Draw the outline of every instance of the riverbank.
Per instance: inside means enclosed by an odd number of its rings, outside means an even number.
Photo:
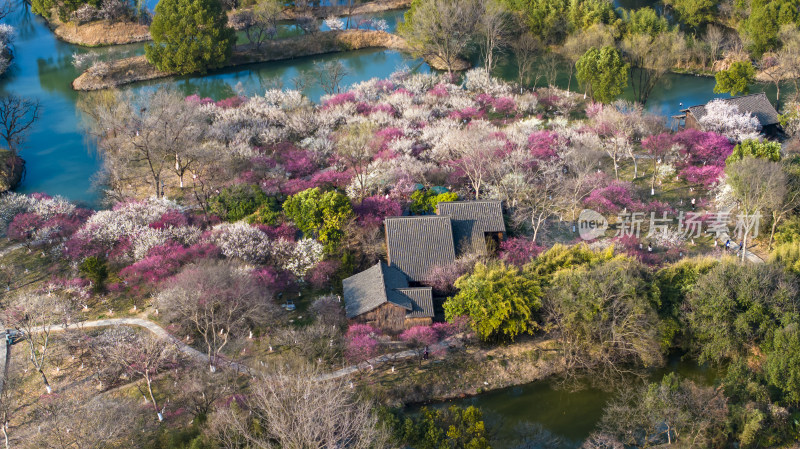
[[[151,41],[149,26],[132,22],[110,22],[106,20],[99,20],[81,24],[62,22],[54,11],[49,18],[44,18],[49,27],[60,40],[73,44],[89,47],[120,45]],[[281,13],[278,20],[295,20],[301,17],[311,16],[319,19],[323,19],[331,15],[343,17],[378,13],[409,8],[412,0],[380,0],[357,5],[352,8],[343,6],[317,7],[300,10],[293,7],[287,9]],[[229,20],[235,14],[241,10],[228,11]]]
[[[0,150],[0,194],[13,189],[21,182],[24,169],[25,161],[19,158],[13,168],[11,162],[13,157],[10,151],[6,150]]]
[[[403,38],[387,32],[370,30],[345,30],[322,32],[311,35],[298,36],[264,43],[259,50],[250,44],[235,47],[232,58],[223,68],[233,67],[248,64],[277,61],[324,54],[372,48],[384,48],[402,51],[409,51],[408,45]],[[73,81],[72,88],[78,91],[90,91],[118,87],[136,82],[158,79],[177,75],[177,73],[161,71],[147,61],[144,55],[114,61],[109,64],[109,71],[99,75],[88,70],[84,72]],[[438,70],[444,67],[436,61],[429,61],[430,65]],[[462,69],[469,66],[464,62]]]
[[[95,21],[79,25],[70,22],[66,23],[60,21],[56,15],[44,19],[52,31],[61,40],[73,44],[89,47],[95,47],[126,44],[150,41],[149,26],[131,22],[110,22],[106,20]]]
[[[487,348],[477,344],[470,344],[451,349],[446,355],[420,364],[418,360],[388,362],[360,373],[359,384],[370,388],[369,393],[380,402],[396,406],[405,406],[413,404],[423,404],[473,396],[490,391],[546,379],[563,373],[565,368],[555,340],[543,338],[527,337],[510,345]],[[460,375],[453,376],[454,371]]]
[[[319,19],[323,19],[332,15],[342,17],[377,13],[389,11],[409,8],[411,4],[411,0],[378,0],[356,5],[351,8],[347,6],[323,6],[300,10],[294,7],[286,9],[280,16],[280,20],[295,20],[300,17],[311,16]]]

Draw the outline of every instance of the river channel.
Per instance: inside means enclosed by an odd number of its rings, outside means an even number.
[[[27,175],[19,190],[24,193],[37,192],[61,195],[89,206],[97,206],[99,194],[92,184],[100,164],[93,144],[83,131],[80,114],[77,104],[83,94],[71,90],[71,82],[80,73],[72,64],[72,54],[94,52],[108,59],[143,53],[143,44],[90,49],[58,41],[42,18],[31,13],[28,8],[20,6],[5,21],[17,28],[14,61],[8,74],[0,80],[0,94],[13,94],[38,99],[42,106],[40,121],[31,132],[22,156],[27,160]],[[339,59],[351,73],[344,79],[344,86],[375,77],[385,77],[403,66],[425,72],[430,68],[420,60],[396,51],[372,49],[243,66],[219,71],[203,76],[178,77],[126,87],[133,91],[171,84],[187,94],[197,94],[217,99],[227,98],[238,93],[249,95],[263,92],[265,85],[275,84],[271,80],[281,79],[286,86],[301,71],[311,70],[316,62]],[[672,74],[665,77],[652,94],[647,105],[651,111],[668,116],[676,113],[684,106],[704,103],[718,95],[713,94],[714,79],[706,77]],[[391,31],[403,17],[400,10],[376,15],[386,20]],[[500,67],[499,74],[508,79],[514,79],[513,63]],[[312,100],[318,100],[323,92],[314,85],[305,92]],[[567,87],[567,76],[563,74],[557,79],[560,86]],[[292,33],[289,26],[283,32]],[[765,88],[757,85],[756,90]]]
[[[83,131],[78,104],[83,94],[72,90],[71,83],[80,72],[72,65],[73,53],[96,52],[104,58],[116,58],[143,53],[143,44],[90,49],[58,41],[41,18],[21,6],[4,21],[16,28],[15,58],[8,74],[0,80],[0,95],[12,94],[38,99],[42,105],[40,121],[30,134],[22,156],[27,160],[27,176],[18,191],[25,193],[40,192],[63,196],[89,206],[98,206],[99,195],[93,183],[100,164],[94,144]],[[487,419],[496,421],[500,440],[510,441],[517,429],[528,423],[539,425],[547,431],[576,444],[591,433],[612,393],[588,386],[577,391],[563,388],[557,381],[543,381],[486,393],[477,397],[454,401],[462,405],[479,405],[486,411]],[[311,70],[317,62],[340,60],[351,73],[344,80],[345,85],[377,77],[382,79],[403,66],[420,71],[431,70],[423,61],[390,49],[357,51],[237,67],[201,76],[178,77],[126,87],[134,91],[171,84],[187,95],[194,94],[218,100],[238,94],[249,95],[260,93],[278,78],[287,86],[298,73]],[[713,94],[714,78],[669,74],[653,91],[647,105],[650,111],[667,116],[675,114],[684,106],[704,103],[720,95]],[[666,370],[672,370],[710,383],[708,372],[698,367],[673,362]],[[376,15],[386,20],[391,32],[402,17],[402,12],[395,11]],[[509,79],[514,79],[513,63],[500,66],[499,75]],[[316,102],[323,93],[318,87],[311,87],[305,93]],[[754,91],[765,90],[774,101],[774,90],[759,84]],[[562,87],[567,87],[567,76],[562,73],[557,82]],[[667,371],[661,371],[651,376],[654,380]],[[288,24],[282,32],[292,33]],[[632,0],[636,6],[643,0]],[[631,98],[630,89],[625,95]]]

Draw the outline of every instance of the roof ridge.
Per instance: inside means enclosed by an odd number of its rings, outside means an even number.
[[[459,200],[455,201],[442,201],[436,204],[458,203],[500,203],[503,201],[499,200]]]
[[[702,104],[698,104],[686,107],[683,111],[693,108],[698,107],[704,107],[709,103],[716,100],[725,101],[729,101],[752,96],[763,96],[767,97],[765,92],[759,92],[757,93],[742,95],[734,97],[726,98],[713,98]]]
[[[394,219],[411,219],[434,218],[450,218],[450,216],[440,215],[436,214],[432,214],[430,215],[425,215],[403,216],[395,216],[385,217],[385,220]]]
[[[384,302],[389,302],[389,298],[388,291],[385,280],[386,279],[386,275],[384,266],[389,267],[382,261],[384,260],[379,260],[378,264],[380,272],[380,279],[383,286],[382,290]]]

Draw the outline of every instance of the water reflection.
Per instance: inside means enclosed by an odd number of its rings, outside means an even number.
[[[487,422],[495,432],[493,446],[501,449],[514,447],[532,431],[538,438],[549,435],[559,440],[567,447],[578,447],[594,430],[602,415],[604,406],[614,397],[614,391],[607,388],[600,388],[588,379],[567,383],[550,379],[484,393],[474,397],[450,401],[434,406],[445,406],[453,403],[462,406],[476,405],[482,409]],[[629,379],[629,383],[642,382],[659,382],[668,372],[674,372],[701,385],[713,385],[719,374],[717,370],[672,357],[665,366],[650,373],[646,379]]]
[[[143,53],[143,44],[115,47],[88,49],[58,41],[40,17],[34,15],[26,8],[19,9],[4,20],[18,29],[15,51],[16,56],[10,72],[0,82],[0,93],[10,93],[39,99],[43,106],[40,122],[31,133],[23,154],[27,162],[27,175],[20,188],[20,192],[44,192],[64,195],[74,200],[96,202],[98,195],[91,187],[91,179],[100,166],[93,144],[87,142],[79,126],[79,116],[75,104],[81,94],[72,91],[71,82],[80,73],[72,64],[72,53],[94,53],[101,59],[114,59]],[[403,66],[424,72],[430,69],[421,60],[391,50],[369,49],[364,50],[243,66],[222,70],[203,76],[192,76],[164,79],[135,85],[125,88],[134,91],[165,85],[175,85],[186,95],[194,94],[219,99],[240,93],[245,95],[260,94],[267,85],[293,86],[292,79],[302,72],[312,72],[316,63],[340,60],[351,73],[343,79],[343,86],[375,77],[384,78]],[[653,91],[646,106],[652,111],[666,116],[676,114],[682,107],[704,103],[720,95],[713,94],[714,78],[669,74]],[[497,75],[507,79],[517,79],[513,57],[509,57],[499,65]],[[391,11],[373,16],[386,20],[392,31],[402,19],[403,11]],[[579,89],[573,77],[571,82],[563,70],[557,77],[556,84],[562,88],[570,84],[573,90]],[[310,86],[305,93],[316,102],[323,93],[319,86]],[[758,85],[754,91],[766,90],[770,98],[774,99],[774,88]],[[624,97],[633,99],[632,91],[628,88]]]

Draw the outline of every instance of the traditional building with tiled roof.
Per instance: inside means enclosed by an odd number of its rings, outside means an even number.
[[[436,215],[389,217],[384,221],[388,263],[381,262],[362,272],[345,279],[343,283],[345,306],[347,318],[353,321],[371,324],[387,330],[398,331],[415,325],[430,324],[434,315],[432,288],[413,286],[426,282],[435,268],[453,263],[457,256],[473,253],[487,254],[489,250],[488,241],[499,243],[506,231],[502,213],[502,207],[500,201],[458,201],[439,203]]]
[[[373,325],[386,330],[399,331],[413,326],[430,324],[434,315],[433,306],[432,291],[431,287],[409,287],[407,279],[403,273],[381,261],[367,270],[343,280],[343,289],[346,315],[349,320]]]
[[[450,217],[428,215],[420,216],[389,217],[384,222],[385,228],[388,264],[398,269],[406,275],[409,281],[420,283],[425,281],[434,267],[446,265],[454,262],[456,258],[452,225]]]
[[[760,93],[724,99],[720,100],[736,106],[741,113],[750,113],[758,120],[762,128],[762,133],[769,136],[777,136],[781,134],[779,114],[768,99],[765,93]],[[679,117],[685,119],[684,124],[686,128],[703,129],[699,122],[706,113],[705,104],[690,107],[681,111],[685,114]]]
[[[502,206],[500,201],[457,201],[438,203],[437,214],[441,216],[449,216],[452,222],[453,234],[457,255],[472,253],[487,254],[489,251],[487,247],[487,238],[492,238],[497,244],[501,240],[506,230],[502,212]]]

